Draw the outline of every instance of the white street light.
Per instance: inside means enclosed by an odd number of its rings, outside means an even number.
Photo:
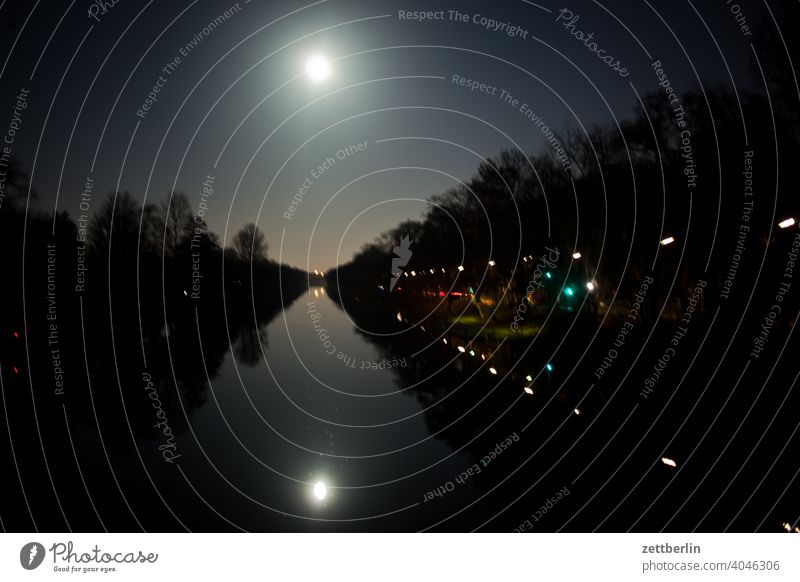
[[[787,218],[779,223],[778,225],[781,229],[785,229],[795,225],[796,223],[795,219],[793,218]]]
[[[670,236],[660,241],[660,245],[665,246],[670,244],[674,242],[675,241],[674,237]]]
[[[534,392],[529,386],[525,386],[524,389],[524,390],[527,394],[532,395],[534,394]]]
[[[496,264],[494,260],[490,260],[488,264],[491,267],[495,266]]]
[[[576,260],[580,259],[582,255],[581,254],[580,252],[575,252],[572,256],[572,258]]]
[[[460,272],[464,271],[464,269],[463,265],[459,265],[458,267],[458,271]]]
[[[596,286],[594,282],[590,281],[591,282],[587,282],[586,285],[587,288],[590,292],[595,290]]]
[[[661,460],[663,464],[664,464],[671,467],[675,467],[677,466],[675,461],[669,458],[665,457],[664,456]]]

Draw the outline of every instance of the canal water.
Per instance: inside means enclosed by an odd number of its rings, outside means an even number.
[[[388,358],[361,334],[345,312],[325,295],[324,288],[314,288],[304,293],[259,332],[259,361],[251,366],[237,361],[234,348],[225,358],[216,377],[209,380],[207,403],[194,412],[188,430],[179,437],[180,468],[206,501],[224,517],[245,529],[296,528],[418,529],[425,521],[422,516],[444,514],[454,498],[465,499],[474,494],[473,487],[465,478],[457,493],[446,483],[472,465],[466,454],[455,451],[428,428],[424,407],[416,396],[418,388],[405,386],[398,372],[415,364],[413,358]],[[314,486],[320,482],[325,484],[325,499],[314,496]],[[441,486],[445,488],[432,496],[441,506],[430,514],[431,493]]]

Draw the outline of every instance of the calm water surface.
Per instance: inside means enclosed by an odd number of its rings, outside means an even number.
[[[315,288],[292,303],[260,333],[263,353],[256,365],[242,365],[229,353],[209,385],[209,401],[194,413],[189,429],[180,439],[180,467],[187,476],[211,505],[234,508],[225,513],[231,521],[245,528],[269,528],[279,517],[281,526],[315,528],[304,520],[335,521],[342,527],[366,520],[370,529],[419,525],[425,493],[448,481],[471,465],[465,454],[456,453],[441,440],[433,437],[426,423],[423,407],[410,389],[403,385],[396,371],[379,366],[415,366],[413,359],[387,359],[358,333],[346,314],[319,289]],[[327,485],[327,498],[321,502],[312,495],[313,485],[320,480]],[[467,481],[458,495],[459,499],[473,489]]]

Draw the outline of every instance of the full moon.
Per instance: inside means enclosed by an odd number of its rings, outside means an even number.
[[[314,495],[317,499],[321,501],[325,499],[327,495],[327,487],[325,483],[319,480],[314,486],[313,491]]]
[[[317,82],[322,82],[330,76],[331,68],[327,59],[321,55],[317,55],[310,58],[306,63],[305,69],[307,74],[312,81]]]

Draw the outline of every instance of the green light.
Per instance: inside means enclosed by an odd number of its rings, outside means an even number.
[[[470,285],[469,290],[470,294],[473,294],[474,296],[474,291],[472,287]]]
[[[552,279],[552,274],[548,271],[549,272],[545,272],[545,277],[548,279]]]
[[[565,294],[570,297],[574,295],[574,290],[570,287],[566,287],[565,290]]]
[[[546,369],[548,372],[552,372],[553,370],[554,369],[552,364],[551,363],[547,363],[549,364],[546,364]]]

